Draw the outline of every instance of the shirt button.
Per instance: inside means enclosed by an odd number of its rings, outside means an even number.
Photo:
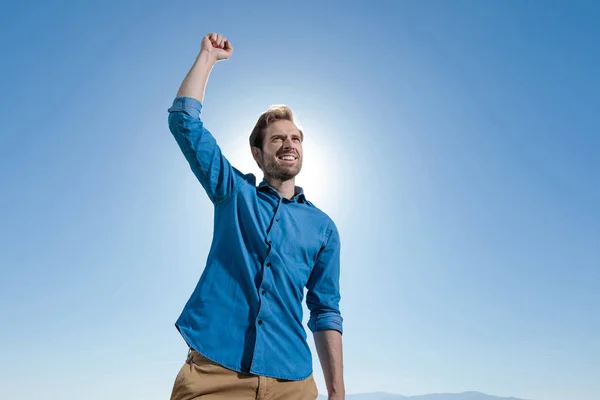
[[[269,261],[266,265],[266,266],[270,268],[272,265]]]
[[[279,222],[280,220],[280,219],[278,216],[276,219],[276,222]]]
[[[261,293],[264,295],[266,294],[266,291],[264,290],[263,289]]]
[[[258,320],[258,324],[261,325],[263,324],[263,321],[262,320]]]

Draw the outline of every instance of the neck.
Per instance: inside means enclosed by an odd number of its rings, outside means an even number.
[[[264,179],[271,187],[277,191],[282,198],[292,199],[295,194],[295,180],[293,177],[292,179],[283,181],[272,177],[265,176]]]

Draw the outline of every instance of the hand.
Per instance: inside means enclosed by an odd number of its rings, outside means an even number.
[[[209,33],[203,37],[201,45],[201,53],[205,52],[215,59],[216,61],[225,60],[231,57],[233,52],[233,48],[231,44],[227,38],[220,34],[214,33]]]

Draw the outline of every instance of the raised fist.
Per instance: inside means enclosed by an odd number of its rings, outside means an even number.
[[[215,33],[209,33],[203,37],[201,45],[201,52],[206,52],[216,59],[218,61],[227,59],[231,56],[233,52],[233,48],[230,42],[223,35]]]

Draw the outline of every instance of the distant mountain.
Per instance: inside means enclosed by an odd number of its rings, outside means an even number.
[[[412,396],[405,396],[380,392],[371,393],[346,395],[346,400],[525,400],[512,397],[499,397],[477,392],[451,393],[432,394]],[[317,400],[327,400],[327,396],[320,395]]]

